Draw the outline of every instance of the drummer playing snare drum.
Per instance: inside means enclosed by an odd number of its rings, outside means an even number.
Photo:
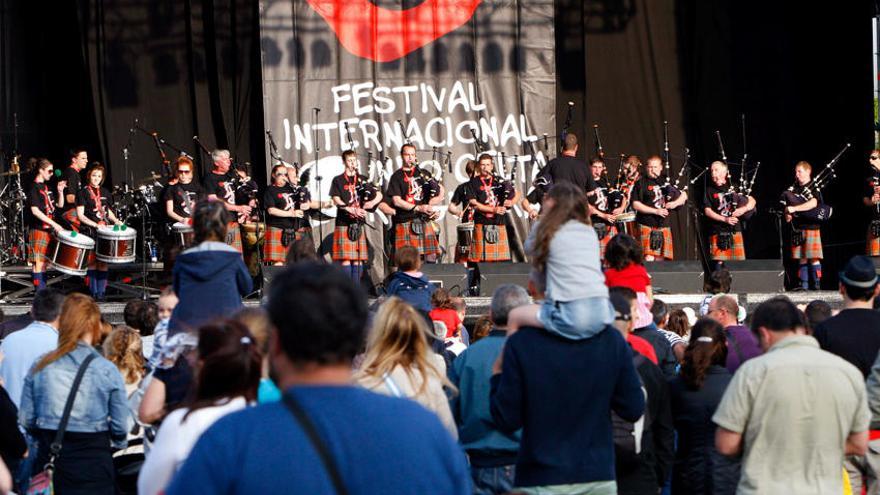
[[[113,202],[111,192],[102,186],[105,177],[105,168],[99,164],[94,164],[87,173],[87,185],[77,193],[77,216],[80,220],[80,227],[85,231],[90,231],[92,238],[97,238],[97,230],[110,224],[117,225],[123,225],[112,210]],[[93,298],[99,301],[104,300],[108,277],[108,268],[106,263],[97,260],[94,251],[89,254],[87,274],[90,292]]]
[[[28,260],[32,265],[32,276],[35,290],[40,290],[46,287],[45,267],[51,230],[60,233],[64,231],[63,227],[52,219],[56,207],[61,209],[64,205],[64,196],[63,191],[67,184],[64,180],[57,182],[57,199],[53,197],[53,192],[47,187],[47,181],[53,176],[54,166],[48,159],[41,158],[36,161],[36,166],[34,182],[28,193],[27,199],[30,213],[28,217],[29,228],[28,243]]]

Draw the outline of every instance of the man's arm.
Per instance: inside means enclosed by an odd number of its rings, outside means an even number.
[[[618,336],[621,340],[617,359],[620,364],[611,403],[612,410],[625,420],[631,422],[637,421],[644,413],[646,405],[645,395],[642,390],[641,381],[633,363],[633,355],[622,336]]]
[[[491,376],[490,411],[497,427],[504,431],[514,431],[522,427],[522,407],[524,382],[522,379],[519,361],[510,343],[510,336],[505,344],[501,354],[503,358],[502,365],[502,373]]]
[[[868,441],[869,436],[867,431],[861,431],[863,432],[852,433],[847,437],[844,455],[856,455],[858,456],[865,455],[867,451]]]
[[[716,430],[715,441],[716,449],[720,454],[731,457],[739,455],[742,449],[742,434],[727,429],[719,426]]]

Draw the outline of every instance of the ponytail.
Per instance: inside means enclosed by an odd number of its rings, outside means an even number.
[[[709,366],[716,365],[724,366],[727,358],[727,343],[723,328],[720,323],[705,317],[697,321],[692,329],[689,343],[685,351],[681,371],[682,379],[689,388],[696,390],[702,388]]]

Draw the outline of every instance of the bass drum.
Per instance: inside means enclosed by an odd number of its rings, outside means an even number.
[[[95,242],[92,238],[74,231],[65,231],[54,236],[50,242],[47,251],[47,255],[50,266],[63,273],[74,276],[86,276],[89,254],[95,249]]]
[[[137,233],[135,229],[123,225],[122,227],[102,227],[97,230],[97,246],[95,254],[96,259],[101,262],[118,264],[125,263],[133,263],[136,257],[135,252]]]
[[[639,240],[639,229],[637,223],[635,222],[636,216],[636,212],[625,212],[614,217],[614,220],[617,226],[618,232],[625,233]]]

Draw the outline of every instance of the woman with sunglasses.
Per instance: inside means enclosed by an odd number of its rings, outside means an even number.
[[[196,203],[205,198],[205,192],[199,181],[194,181],[194,166],[192,160],[182,155],[175,164],[175,182],[167,187],[165,195],[165,207],[168,217],[174,222],[191,224],[191,218]]]
[[[871,208],[872,220],[868,227],[867,237],[866,254],[870,256],[880,256],[880,150],[875,149],[870,152],[869,157],[869,163],[871,167],[871,172],[867,180],[863,201],[865,205]]]
[[[311,230],[306,212],[310,207],[310,196],[307,188],[291,185],[288,167],[279,163],[272,168],[272,183],[266,189],[263,200],[267,215],[267,231],[263,251],[264,263],[279,265],[284,265],[288,249],[294,242],[311,235]],[[292,176],[297,177],[294,170]]]
[[[59,233],[64,231],[63,227],[52,219],[56,208],[62,208],[65,203],[64,190],[67,182],[62,180],[57,183],[57,197],[53,196],[53,191],[48,187],[47,183],[53,175],[54,165],[47,159],[41,158],[36,161],[34,182],[28,193],[27,200],[29,215],[26,216],[29,228],[28,239],[28,260],[32,265],[32,277],[35,290],[40,290],[46,287],[45,268],[48,247],[52,231]]]

